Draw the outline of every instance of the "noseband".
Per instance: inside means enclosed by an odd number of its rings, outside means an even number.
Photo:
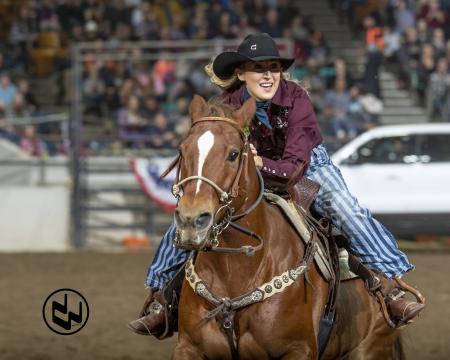
[[[231,206],[232,200],[238,196],[238,186],[240,178],[248,156],[248,136],[242,130],[236,122],[229,118],[214,116],[210,116],[197,119],[192,124],[191,129],[199,123],[215,121],[223,122],[228,124],[238,131],[244,143],[241,152],[240,163],[230,190],[227,192],[220,187],[213,181],[204,176],[196,175],[187,177],[179,181],[182,158],[180,154],[177,158],[161,176],[163,177],[177,165],[178,167],[175,182],[172,188],[172,192],[178,202],[181,199],[180,190],[182,185],[191,181],[198,180],[202,181],[214,188],[218,195],[219,200],[222,205],[215,213],[214,218],[222,211],[226,211],[227,213],[222,221],[212,226],[212,238],[206,242],[204,246],[201,250],[207,250],[219,252],[233,252],[244,253],[247,255],[251,255],[262,248],[262,240],[260,236],[250,230],[243,227],[233,222],[243,217],[251,212],[262,201],[264,190],[264,182],[260,172],[256,167],[260,187],[259,194],[254,203],[247,209],[243,212],[235,215],[235,209]],[[218,247],[219,244],[218,237],[228,226],[230,226],[258,240],[259,244],[256,246],[245,245],[238,248]],[[174,242],[174,246],[181,247],[180,238],[178,231]]]

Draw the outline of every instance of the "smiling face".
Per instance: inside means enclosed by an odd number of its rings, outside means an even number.
[[[279,60],[267,60],[269,61],[247,62],[238,70],[238,79],[246,83],[247,89],[251,96],[255,97],[258,100],[269,100],[273,98],[280,84],[281,72],[282,69]]]

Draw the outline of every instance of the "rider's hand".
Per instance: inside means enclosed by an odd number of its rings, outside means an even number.
[[[257,151],[253,144],[250,144],[250,149],[254,158],[254,160],[255,164],[258,169],[262,168],[263,164],[262,158],[259,156],[258,155]]]

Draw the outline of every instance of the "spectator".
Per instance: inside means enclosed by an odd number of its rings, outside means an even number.
[[[146,129],[149,124],[149,120],[143,116],[140,110],[139,98],[133,94],[128,100],[127,104],[125,108],[119,111],[118,117],[118,121],[121,127],[126,131],[141,131]]]
[[[60,27],[59,23],[59,19],[57,14],[56,9],[51,0],[42,0],[42,3],[38,6],[36,10],[38,26],[41,31],[58,31]]]
[[[17,145],[20,145],[20,136],[17,131],[14,125],[9,121],[5,118],[0,118],[0,138],[6,139],[7,140]]]
[[[144,2],[142,4],[134,9],[132,15],[132,21],[133,31],[138,40],[158,40],[158,24],[154,15],[151,11],[150,3]]]
[[[149,141],[151,147],[158,148],[173,148],[177,146],[177,141],[173,131],[170,127],[167,118],[163,112],[158,112],[155,116],[147,132]]]
[[[265,21],[263,23],[260,28],[262,33],[267,33],[273,37],[275,38],[282,37],[282,30],[279,24],[279,17],[278,10],[275,8],[270,8],[267,12],[265,17]]]
[[[326,63],[328,59],[330,54],[330,50],[326,43],[326,42],[322,32],[317,31],[313,33],[312,40],[312,46],[310,54],[310,56],[316,60],[320,66],[322,66]]]
[[[383,32],[383,39],[384,43],[383,54],[384,56],[389,62],[394,63],[397,61],[397,53],[400,48],[401,44],[400,42],[401,40],[399,33],[393,32],[389,26],[385,26]]]
[[[396,8],[394,12],[394,16],[396,28],[395,27],[396,32],[400,33],[404,33],[407,28],[415,27],[415,18],[412,10],[408,8],[405,0],[398,0]]]
[[[94,61],[89,67],[88,65],[87,76],[83,85],[83,102],[85,107],[84,112],[87,114],[93,114],[102,117],[102,107],[104,99],[105,89],[105,85],[103,81],[99,75],[98,66]]]
[[[218,26],[216,31],[217,31],[214,37],[217,38],[232,39],[236,37],[237,36],[238,26],[236,25],[232,25],[231,20],[230,13],[226,11],[224,11],[220,14],[219,19]]]
[[[31,156],[40,157],[44,156],[46,152],[44,143],[39,137],[34,126],[32,125],[26,125],[23,136],[20,141],[20,145],[21,149]]]
[[[425,98],[426,88],[428,84],[428,80],[430,75],[435,69],[435,63],[434,50],[432,44],[425,44],[422,48],[421,57],[417,68],[415,74],[415,87],[420,97],[421,102]]]
[[[23,100],[23,109],[28,113],[32,113],[38,110],[38,105],[33,95],[30,91],[30,85],[28,80],[24,78],[23,78],[18,81],[18,92],[21,96]]]
[[[363,24],[366,31],[365,36],[367,56],[365,69],[364,80],[368,91],[381,99],[381,94],[379,80],[379,68],[382,62],[382,52],[384,48],[383,30],[378,26],[377,26],[373,17],[369,16],[364,19]]]
[[[428,28],[432,29],[445,27],[448,23],[448,13],[440,7],[439,0],[428,0],[421,8],[418,15],[418,19],[423,19],[426,21]]]
[[[4,113],[7,111],[11,111],[17,98],[18,92],[17,87],[12,83],[10,78],[8,74],[2,73],[0,76],[0,113]]]
[[[430,75],[427,99],[427,107],[432,118],[442,121],[450,122],[450,80],[449,65],[446,58],[440,57],[437,63],[436,70]]]
[[[158,103],[155,97],[151,96],[147,96],[144,101],[144,105],[142,113],[145,118],[147,119],[151,119],[155,117],[157,113],[161,111]]]
[[[154,88],[155,93],[158,98],[164,101],[167,95],[166,92],[170,84],[174,83],[175,77],[176,63],[172,61],[162,60],[158,60],[155,64],[153,68],[153,73],[152,73]]]
[[[278,0],[278,8],[277,6],[279,17],[279,23],[282,24],[291,24],[294,18],[301,15],[300,14],[298,7],[292,5],[294,4],[288,0]]]
[[[267,7],[264,1],[265,0],[254,0],[252,5],[252,2],[247,2],[245,9],[247,14],[253,14],[250,18],[250,24],[256,28],[260,29],[261,27],[264,23],[265,19],[265,15],[267,12]]]
[[[445,56],[446,48],[445,36],[444,32],[442,28],[437,28],[433,30],[432,34],[431,43],[433,47],[434,51],[435,58],[437,58]]]
[[[325,97],[326,107],[326,113],[330,120],[333,135],[340,139],[356,137],[357,129],[348,113],[351,101],[350,95],[346,88],[345,79],[341,79],[336,81],[335,89],[327,92]]]
[[[177,120],[175,125],[174,132],[178,139],[183,139],[186,135],[190,128],[191,124],[191,119],[189,115],[189,111],[188,108],[189,104],[186,98],[180,98],[177,102],[177,115],[176,113]]]
[[[320,102],[322,94],[325,89],[325,83],[323,77],[319,74],[320,68],[317,62],[314,58],[309,58],[307,61],[307,66],[305,75],[298,78],[302,80],[304,79],[303,83],[308,90],[311,97],[315,103]],[[320,104],[319,107],[322,107],[322,104]]]
[[[117,115],[117,113],[121,105],[118,90],[115,86],[106,86],[104,95],[105,113],[104,115],[109,118],[118,116]]]
[[[243,13],[240,17],[239,29],[238,34],[241,34],[242,37],[246,37],[248,35],[253,34],[258,32],[258,31],[255,27],[251,26],[249,22],[249,18],[247,14]]]
[[[354,81],[353,77],[347,69],[347,66],[345,62],[342,58],[336,58],[333,63],[333,71],[326,75],[328,76],[323,75],[323,77],[327,79],[327,89],[334,89],[336,86],[336,82],[341,80],[344,81],[347,88],[351,87],[353,85]]]
[[[348,110],[348,114],[350,121],[356,128],[358,133],[361,133],[370,129],[375,125],[375,118],[370,114],[367,111],[364,107],[361,101],[361,96],[362,94],[360,86],[354,85],[349,89],[350,99]]]
[[[416,37],[420,44],[423,44],[428,42],[430,38],[430,32],[426,22],[424,19],[418,19],[417,23],[417,27],[415,28],[416,32]]]
[[[419,61],[421,52],[421,44],[417,37],[417,30],[414,28],[407,28],[404,41],[399,50],[398,55],[399,62],[400,68],[400,78],[403,83],[401,87],[408,87],[412,85],[411,69],[417,69]]]

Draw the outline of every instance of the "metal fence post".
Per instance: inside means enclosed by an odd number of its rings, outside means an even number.
[[[71,145],[70,158],[71,192],[71,240],[76,248],[81,248],[85,243],[82,224],[81,201],[81,186],[80,182],[81,170],[81,149],[82,143],[81,139],[82,125],[82,96],[81,92],[82,72],[81,66],[82,66],[80,54],[81,49],[78,44],[74,44],[72,50],[72,67],[73,71],[72,78],[72,83],[74,87],[74,92],[72,102],[71,116],[69,120],[69,133]]]

